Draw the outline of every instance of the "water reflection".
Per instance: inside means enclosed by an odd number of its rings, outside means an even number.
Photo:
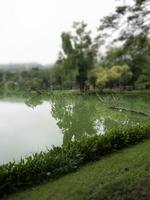
[[[98,100],[96,96],[90,96],[86,95],[80,96],[68,95],[56,95],[49,97],[46,96],[44,97],[33,98],[27,99],[26,103],[31,106],[35,106],[44,101],[49,101],[51,107],[51,111],[52,117],[56,120],[57,124],[63,135],[63,145],[67,144],[70,140],[80,140],[86,136],[91,136],[97,134],[104,134],[108,130],[122,126],[126,126],[131,125],[142,123],[149,120],[141,116],[135,115],[131,113],[120,112],[108,109],[106,104]],[[130,99],[128,97],[128,102]]]
[[[22,156],[29,155],[27,154],[43,150],[47,148],[51,148],[52,145],[58,146],[62,145],[66,145],[69,141],[74,140],[79,140],[86,136],[91,136],[95,134],[104,134],[108,130],[122,126],[132,125],[140,123],[144,123],[149,121],[149,119],[142,116],[135,115],[130,113],[120,112],[108,109],[106,104],[98,100],[96,96],[89,96],[85,95],[81,96],[67,95],[37,95],[32,95],[32,96],[22,99],[4,99],[0,101],[0,163],[7,162],[13,158],[18,159]],[[130,99],[128,97],[128,106],[134,106],[133,101],[134,100],[130,100],[132,105],[129,105]],[[136,103],[142,105],[141,100],[136,99]],[[142,103],[148,107],[149,104]]]
[[[83,98],[82,100],[79,98],[75,99],[71,98],[71,99],[60,98],[56,98],[52,100],[52,116],[57,120],[57,124],[62,131],[63,135],[64,135],[63,140],[63,144],[67,144],[68,142],[72,140],[73,136],[76,140],[80,140],[83,136],[87,135],[88,136],[93,135],[98,133],[98,132],[102,134],[104,131],[104,120],[100,118],[98,118],[97,107],[96,109],[96,104],[93,103],[93,101],[87,101],[87,100]]]
[[[43,150],[44,152],[47,148],[51,148],[52,145],[58,146],[62,145],[63,141],[63,136],[59,128],[56,123],[55,119],[51,116],[50,107],[49,103],[44,103],[41,105],[34,107],[34,109],[25,105],[23,102],[16,102],[4,101],[0,103],[0,164],[5,163],[14,159],[17,160],[28,155],[32,153],[38,152]]]

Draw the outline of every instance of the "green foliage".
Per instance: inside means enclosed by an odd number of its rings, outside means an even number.
[[[76,79],[80,87],[81,92],[85,89],[85,83],[87,79],[87,74],[88,70],[94,66],[95,60],[97,55],[98,45],[92,39],[90,35],[90,31],[85,30],[87,26],[88,25],[83,22],[75,22],[73,26],[75,34],[63,32],[61,36],[62,38],[62,44],[63,54],[62,52],[63,57],[58,61],[63,65],[64,65],[69,69],[73,68],[78,70],[78,74],[76,77]]]
[[[33,188],[26,191],[19,192],[13,195],[4,198],[3,200],[49,200],[47,199],[56,200],[79,200],[83,199],[92,200],[132,200],[150,200],[150,180],[149,176],[150,152],[150,140],[146,141],[132,147],[122,150],[109,156],[104,157],[97,161],[86,165],[81,168],[75,173],[70,174],[63,177],[58,180],[44,184]]]
[[[122,65],[127,64],[130,68],[133,74],[132,78],[128,84],[133,86],[138,79],[140,75],[144,73],[143,68],[147,67],[150,73],[150,62],[149,64],[150,57],[149,53],[150,49],[150,19],[149,21],[150,15],[150,2],[147,0],[134,0],[132,6],[127,3],[124,5],[117,7],[115,12],[105,17],[100,21],[99,32],[99,36],[103,40],[107,41],[108,37],[112,41],[111,46],[108,50],[101,62],[108,66],[117,65]],[[117,29],[117,34],[116,32]]]
[[[0,196],[22,189],[47,181],[58,178],[60,176],[69,172],[76,170],[78,167],[87,162],[98,159],[102,156],[118,150],[130,145],[136,144],[145,139],[150,138],[150,127],[148,123],[147,125],[143,126],[134,126],[123,129],[113,130],[105,134],[105,135],[90,137],[80,141],[76,141],[72,142],[65,146],[59,147],[54,147],[50,150],[46,152],[42,152],[38,154],[34,154],[24,159],[21,159],[19,163],[11,162],[7,164],[0,166]]]
[[[89,82],[93,85],[94,83],[97,87],[102,88],[103,88],[108,85],[113,84],[118,84],[118,86],[126,84],[128,80],[130,80],[132,76],[132,72],[131,72],[129,67],[126,65],[122,65],[124,66],[112,66],[111,68],[101,67],[96,67],[89,72]]]
[[[14,90],[15,88],[15,83],[14,82],[10,80],[11,81],[6,81],[4,85],[5,89],[8,90]]]
[[[62,39],[62,47],[64,51],[65,54],[67,55],[71,55],[73,53],[73,49],[71,41],[71,37],[70,33],[64,33],[66,32],[62,33],[61,37]]]

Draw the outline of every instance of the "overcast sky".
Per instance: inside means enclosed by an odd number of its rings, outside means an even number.
[[[61,47],[61,41],[60,36],[62,31],[69,31],[72,25],[72,21],[79,21],[83,20],[89,24],[89,28],[94,29],[99,25],[99,19],[111,12],[114,8],[116,0],[0,0],[0,63],[38,62],[44,64],[49,63],[53,63],[57,58],[58,52]]]

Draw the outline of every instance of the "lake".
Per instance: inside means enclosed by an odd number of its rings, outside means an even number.
[[[18,160],[22,157],[28,156],[29,154],[42,151],[52,147],[52,145],[59,146],[67,144],[70,140],[79,140],[84,137],[96,134],[104,134],[108,130],[122,126],[128,126],[148,122],[148,118],[137,114],[133,114],[129,112],[124,112],[121,110],[116,111],[109,109],[109,105],[121,106],[130,109],[136,109],[134,110],[150,113],[150,95],[112,95],[96,96],[84,95],[82,96],[68,95],[44,96],[43,95],[25,98],[2,98],[0,101],[0,164],[6,163],[13,160],[13,159]]]

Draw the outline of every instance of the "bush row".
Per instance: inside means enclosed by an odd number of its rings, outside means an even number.
[[[33,186],[41,183],[55,179],[69,172],[76,170],[78,167],[87,162],[99,159],[103,156],[110,153],[118,150],[130,145],[136,144],[145,139],[150,139],[150,125],[138,126],[140,125],[126,128],[121,128],[117,130],[112,130],[104,135],[89,137],[81,141],[75,141],[70,143],[66,146],[58,147],[54,147],[50,150],[46,152],[37,153],[30,156],[17,162],[11,162],[7,164],[0,166],[0,196]]]

